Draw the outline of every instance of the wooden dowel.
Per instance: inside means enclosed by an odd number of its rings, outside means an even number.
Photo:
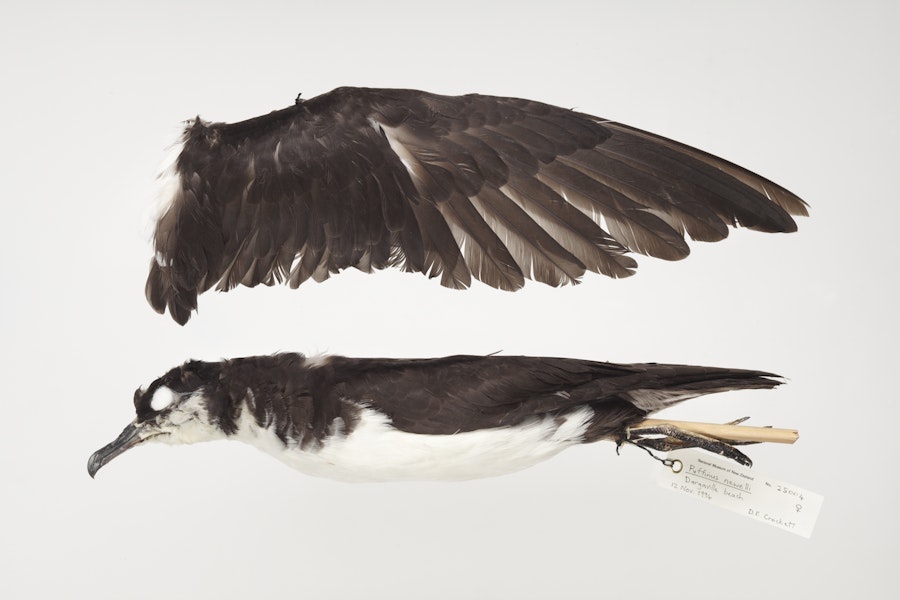
[[[645,427],[653,427],[668,424],[683,430],[722,440],[729,440],[747,442],[766,442],[792,444],[799,438],[799,431],[792,429],[784,429],[737,425],[730,425],[653,419],[647,419],[630,428],[635,429]]]

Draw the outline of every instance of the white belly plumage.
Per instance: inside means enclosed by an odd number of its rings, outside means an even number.
[[[521,470],[551,457],[566,448],[580,442],[594,412],[588,408],[573,410],[562,418],[546,417],[517,426],[464,432],[450,435],[427,435],[404,432],[391,427],[386,416],[369,409],[364,409],[356,426],[348,436],[336,435],[326,440],[323,446],[304,450],[293,444],[285,445],[272,430],[260,427],[251,419],[242,419],[238,433],[232,438],[251,444],[306,474],[347,481],[462,480],[493,476]]]

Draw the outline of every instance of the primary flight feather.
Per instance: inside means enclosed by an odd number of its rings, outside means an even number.
[[[685,233],[694,240],[716,241],[728,236],[728,226],[742,226],[773,233],[797,230],[791,215],[806,215],[806,204],[791,192],[732,163],[674,141],[618,123],[534,101],[481,95],[445,96],[419,91],[344,87],[260,117],[232,124],[191,121],[186,128],[154,234],[155,253],[146,285],[147,299],[158,312],[168,311],[179,324],[186,323],[204,290],[287,282],[294,288],[310,278],[318,282],[350,266],[366,272],[392,266],[437,277],[445,287],[466,288],[474,278],[499,289],[517,290],[527,278],[555,286],[577,282],[587,270],[618,278],[631,275],[636,265],[629,251],[675,261],[689,254]]]

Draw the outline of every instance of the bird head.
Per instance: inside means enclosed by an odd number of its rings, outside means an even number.
[[[138,388],[134,395],[136,417],[121,433],[116,439],[93,454],[88,461],[88,472],[92,478],[96,472],[115,457],[134,447],[149,441],[177,444],[186,444],[223,438],[225,434],[210,415],[210,400],[219,380],[220,364],[197,361],[190,361],[181,366],[174,368],[145,388]]]

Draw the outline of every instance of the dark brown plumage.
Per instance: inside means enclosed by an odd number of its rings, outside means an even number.
[[[361,408],[370,408],[387,416],[394,429],[417,434],[445,435],[484,429],[514,427],[536,417],[562,415],[578,407],[591,407],[595,414],[582,440],[587,443],[624,432],[624,428],[663,408],[697,395],[740,389],[767,389],[780,385],[775,375],[759,371],[662,364],[619,364],[576,359],[516,356],[478,356],[464,355],[430,359],[388,359],[330,356],[312,361],[297,353],[229,359],[218,363],[190,361],[159,378],[145,390],[135,391],[135,408],[140,422],[156,415],[150,404],[157,387],[164,386],[185,395],[203,389],[211,421],[228,434],[235,433],[241,410],[248,410],[259,427],[272,427],[285,442],[289,438],[301,444],[320,442],[334,431],[333,420],[341,417],[343,435],[351,435]]]
[[[215,286],[220,290],[286,281],[295,288],[308,279],[320,280],[351,266],[367,272],[392,266],[440,277],[443,286],[467,288],[473,277],[493,287],[515,291],[529,278],[554,286],[577,282],[587,269],[617,278],[631,275],[636,265],[629,251],[677,261],[690,252],[683,236],[714,242],[727,236],[730,225],[771,232],[795,231],[792,215],[806,215],[805,203],[791,192],[734,164],[682,144],[617,123],[533,101],[477,95],[450,97],[412,90],[341,88],[270,114],[234,124],[193,121],[185,131],[182,150],[175,164],[173,191],[155,232],[156,259],[152,262],[145,292],[152,306],[183,324],[197,306],[197,295]]]

